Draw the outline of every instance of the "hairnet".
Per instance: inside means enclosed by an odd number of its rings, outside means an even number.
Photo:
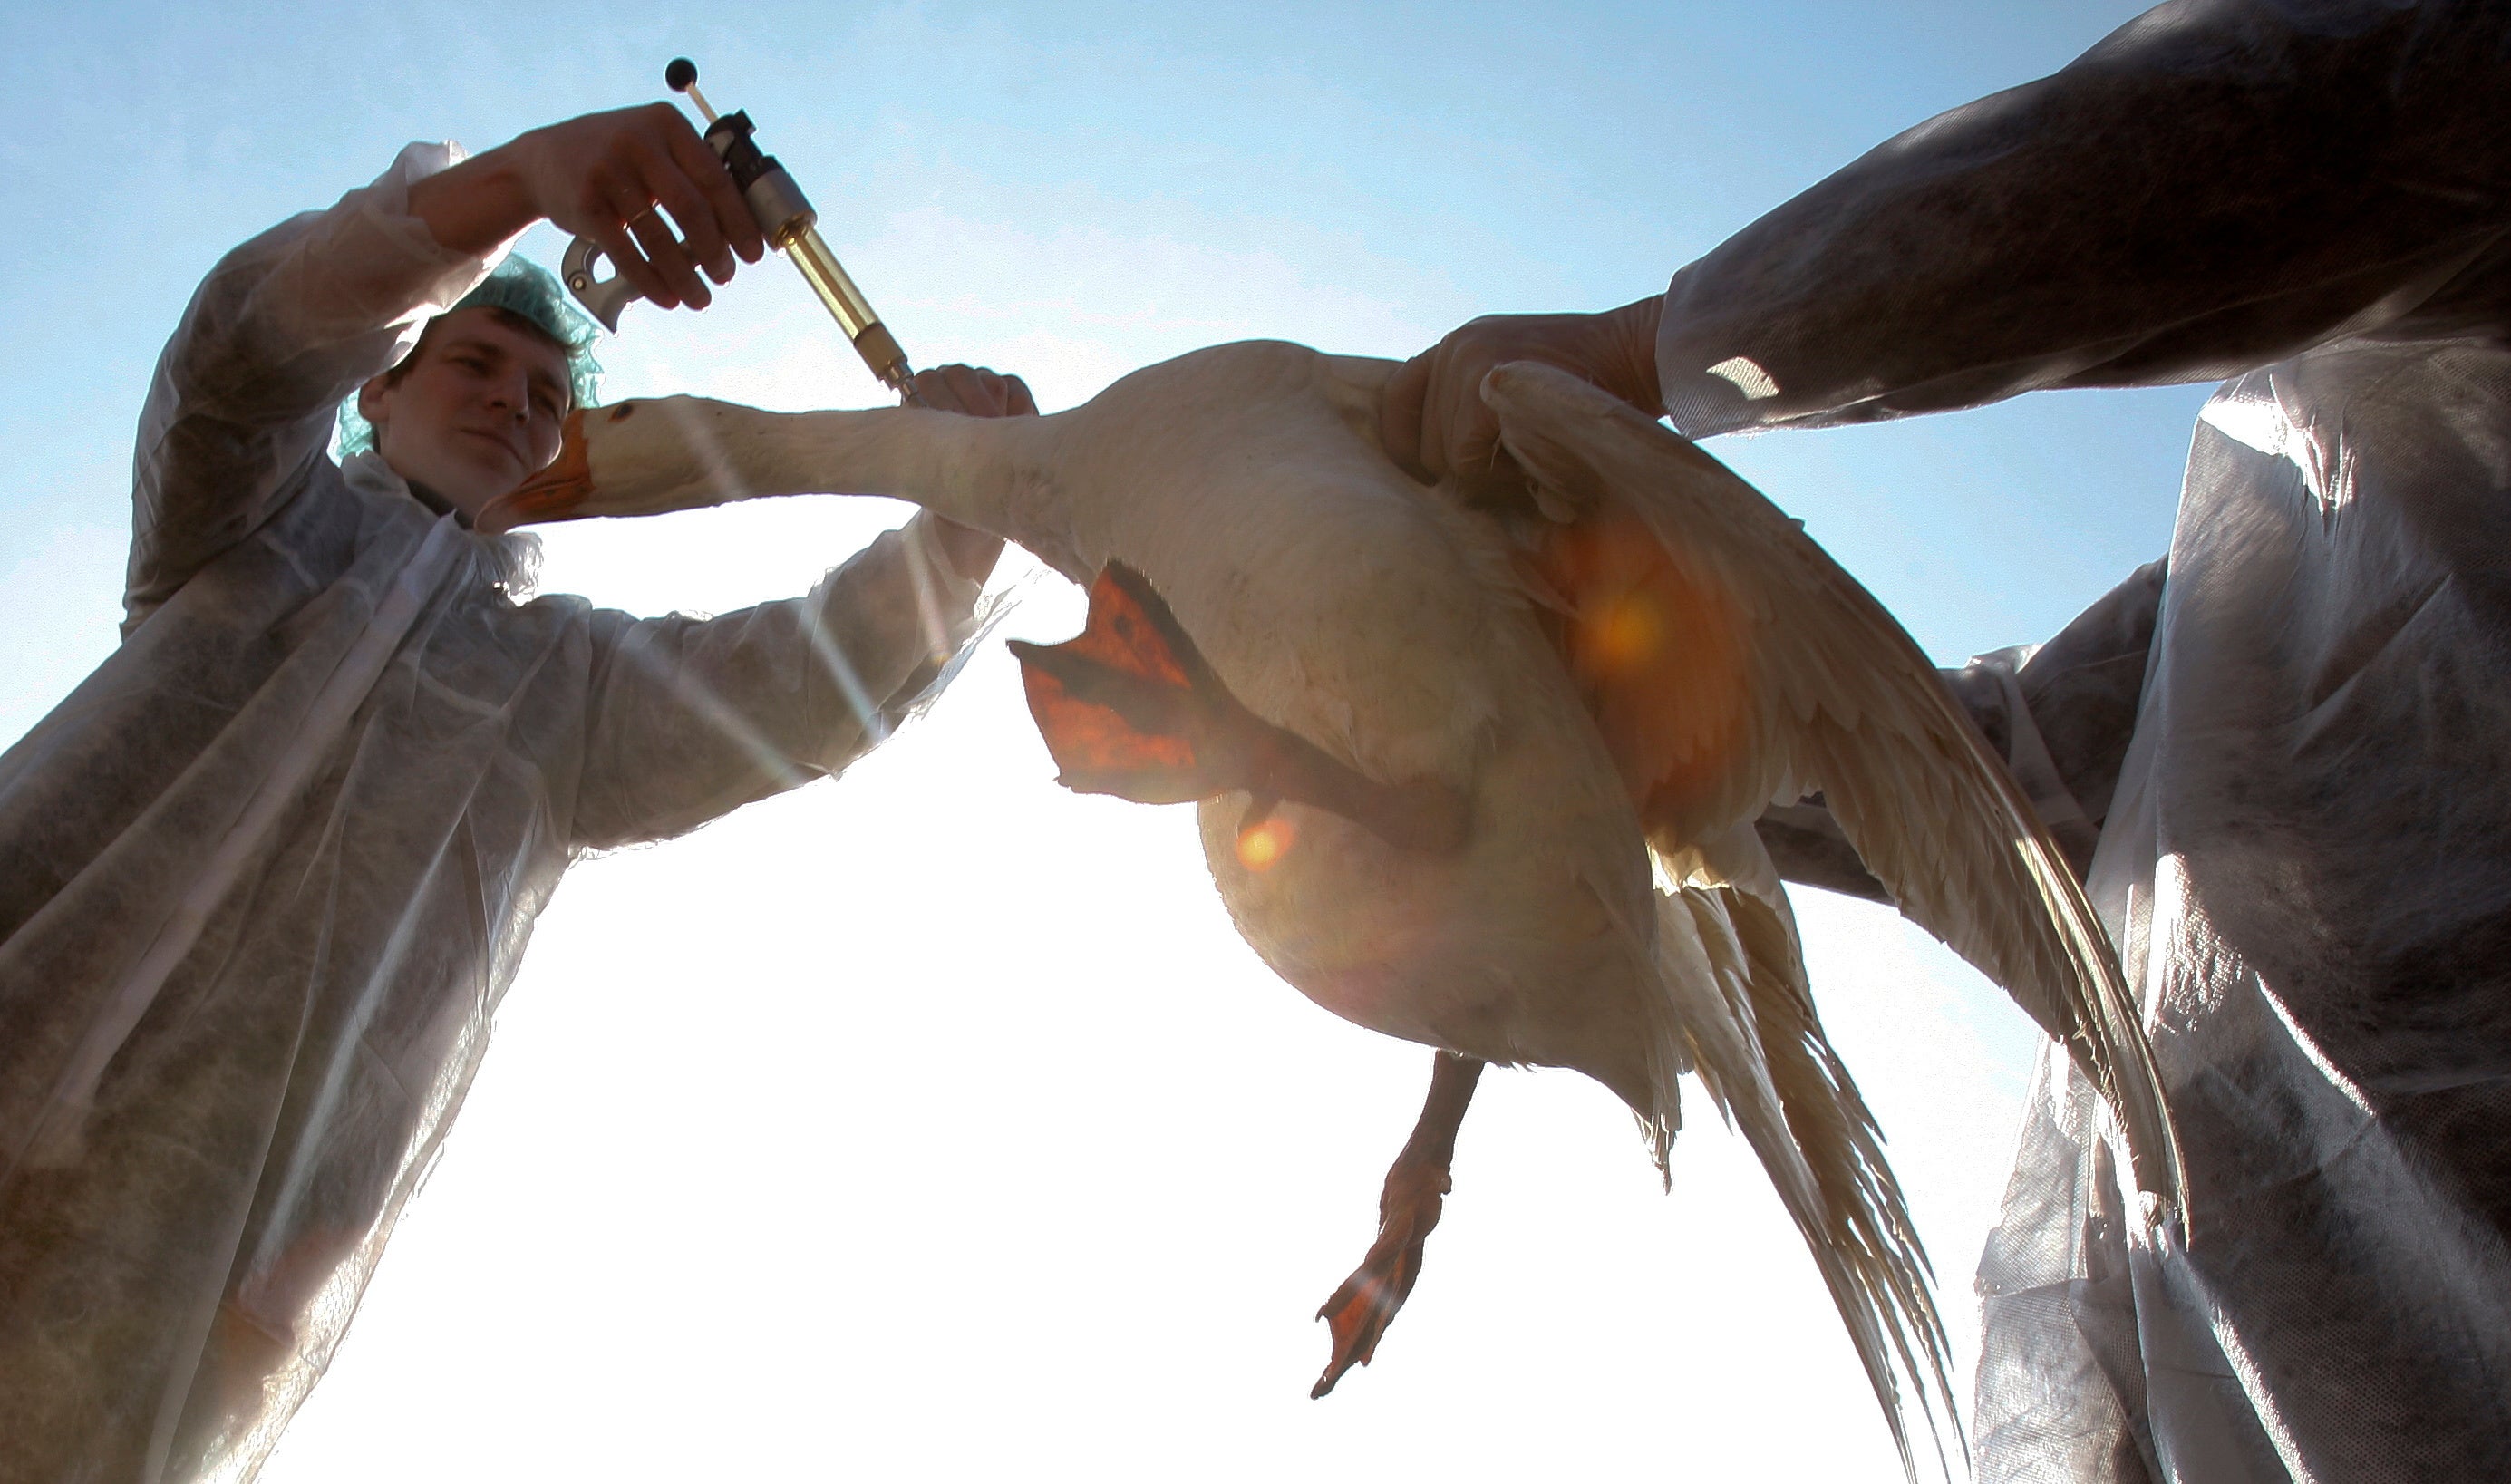
[[[520,254],[510,254],[480,284],[452,306],[452,310],[484,307],[500,308],[523,317],[563,346],[568,356],[572,407],[581,408],[595,404],[600,368],[591,352],[597,332],[592,321],[568,302],[559,280],[549,271]],[[374,431],[358,410],[358,396],[354,393],[342,403],[338,415],[338,453],[343,456],[372,448]]]

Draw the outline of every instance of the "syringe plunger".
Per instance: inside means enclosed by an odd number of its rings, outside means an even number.
[[[697,68],[692,59],[678,57],[666,65],[665,82],[672,91],[688,96],[696,105],[704,119],[711,124],[717,118],[716,112],[696,86]]]

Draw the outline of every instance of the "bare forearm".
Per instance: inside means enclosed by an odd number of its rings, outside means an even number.
[[[537,221],[543,215],[515,158],[515,145],[509,144],[474,156],[415,183],[409,191],[409,214],[424,223],[439,245],[451,252],[482,256]]]
[[[983,584],[990,574],[1004,547],[1002,537],[937,516],[935,526],[936,543],[954,571],[967,580]]]

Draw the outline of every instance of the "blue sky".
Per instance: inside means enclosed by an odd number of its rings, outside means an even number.
[[[1210,899],[1182,816],[1061,796],[995,653],[924,724],[854,773],[672,844],[582,867],[544,925],[476,1095],[344,1352],[270,1477],[388,1476],[364,1453],[389,1427],[408,1477],[683,1476],[693,1468],[950,1476],[1086,1450],[1108,1477],[1357,1475],[1435,1463],[1456,1479],[1565,1465],[1858,1479],[1898,1476],[1810,1271],[1733,1144],[1699,1112],[1665,1197],[1610,1100],[1564,1074],[1503,1078],[1477,1110],[1427,1279],[1375,1365],[1313,1407],[1303,1392],[1325,1347],[1306,1315],[1365,1245],[1378,1173],[1408,1128],[1427,1063],[1316,1013],[1252,963]],[[665,59],[692,55],[717,106],[745,107],[822,210],[825,231],[920,366],[957,358],[1024,372],[1053,410],[1131,369],[1206,343],[1260,335],[1400,357],[1481,312],[1603,308],[1658,290],[1677,266],[1872,144],[1940,109],[2052,70],[2138,10],[2133,3],[1760,3],[1639,6],[738,5],[696,23],[630,6],[226,7],[12,7],[0,30],[20,81],[0,105],[0,215],[14,230],[0,299],[0,592],[18,638],[0,655],[0,739],[19,733],[113,644],[133,426],[156,353],[199,276],[237,240],[374,176],[413,137],[490,146],[537,123],[656,97]],[[1877,593],[1941,660],[2046,636],[2166,541],[2198,388],[2035,396],[1968,414],[1717,445]],[[2017,1013],[1888,915],[1808,895],[1807,933],[1826,1014],[1894,1134],[1957,1327],[2033,1045]],[[798,502],[551,534],[550,583],[638,610],[721,609],[796,591],[900,511],[871,502]],[[790,269],[747,271],[703,317],[636,310],[604,354],[612,396],[692,389],[778,408],[879,401]],[[1013,632],[1061,638],[1079,610],[1052,577],[1035,582]]]
[[[1671,269],[1901,126],[2058,64],[2137,9],[2134,4],[1678,4],[1639,7],[1053,6],[1024,8],[751,6],[711,25],[616,18],[613,7],[539,6],[528,28],[496,7],[242,9],[242,20],[204,9],[100,6],[59,22],[17,9],[7,35],[30,84],[12,94],[0,206],[21,229],[0,308],[19,347],[0,433],[18,456],[0,477],[12,553],[39,527],[107,512],[147,369],[191,286],[226,245],[372,175],[402,140],[451,136],[482,148],[543,120],[653,96],[661,57],[694,54],[725,106],[748,106],[829,216],[830,231],[918,358],[1010,362],[1007,321],[1091,332],[1142,360],[1248,333],[1303,338],[1345,352],[1400,355],[1476,312],[1607,306],[1658,288]],[[2018,405],[1896,428],[1763,441],[1728,456],[1790,491],[1789,503],[1942,654],[2040,637],[2100,585],[2162,548],[2194,391],[2021,401]],[[1221,254],[1194,266],[1243,275],[1234,285],[1089,258],[1092,235]],[[936,241],[959,224],[1038,234],[1036,262],[980,275],[966,244]],[[1096,390],[1088,377],[1019,366],[1057,406]],[[673,354],[705,357],[719,327],[672,326]]]

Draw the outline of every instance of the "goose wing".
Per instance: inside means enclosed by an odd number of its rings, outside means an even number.
[[[1725,836],[1770,803],[1820,792],[1853,846],[1904,912],[1994,980],[2083,1066],[2120,1121],[2140,1187],[2177,1210],[2183,1170],[2150,1051],[2109,943],[2071,871],[2012,779],[1951,699],[1927,657],[1879,604],[1776,507],[1717,460],[1621,401],[1561,371],[1521,362],[1494,369],[1483,386],[1509,450],[1531,476],[1550,522],[1526,543],[1528,585],[1559,613],[1562,644],[1661,851]]]
[[[1911,1481],[1917,1477],[1907,1418],[1916,1410],[1944,1464],[1943,1423],[1961,1444],[1946,1331],[1933,1300],[1931,1269],[1882,1148],[1882,1136],[1842,1061],[1830,1045],[1807,990],[1794,923],[1782,895],[1763,893],[1750,860],[1760,849],[1748,825],[1703,850],[1684,851],[1685,874],[1658,898],[1659,953],[1706,966],[1708,972],[1665,975],[1694,1071],[1724,1117],[1751,1145],[1812,1255],[1870,1382]],[[1912,1384],[1905,1399],[1899,1377]]]

